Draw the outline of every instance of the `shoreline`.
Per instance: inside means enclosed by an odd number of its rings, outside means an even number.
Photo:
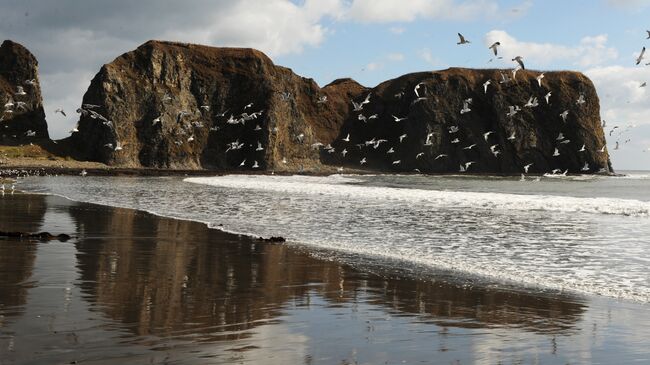
[[[16,274],[0,277],[0,293],[12,293],[0,296],[0,356],[7,363],[110,363],[120,358],[134,364],[157,363],[171,359],[178,363],[299,363],[307,356],[317,363],[337,363],[343,360],[367,359],[363,363],[416,363],[430,360],[433,351],[438,362],[477,363],[487,353],[473,345],[477,340],[489,341],[496,357],[505,363],[539,360],[552,363],[576,361],[582,343],[593,335],[592,321],[597,321],[599,344],[587,350],[595,360],[636,359],[635,346],[621,352],[616,346],[617,335],[608,335],[607,322],[628,323],[626,318],[650,311],[648,306],[610,298],[581,296],[566,292],[558,293],[539,292],[520,287],[497,287],[481,282],[456,282],[442,276],[418,276],[407,268],[388,269],[370,264],[354,265],[298,246],[263,242],[248,236],[235,234],[191,220],[164,217],[141,210],[78,202],[52,194],[18,193],[0,198],[0,231],[8,225],[18,228],[72,234],[68,242],[0,239],[0,266]],[[629,331],[641,336],[646,332],[644,316]],[[526,345],[512,347],[512,342]]]
[[[345,169],[341,172],[334,169],[330,171],[262,171],[240,170],[196,170],[147,168],[93,167],[88,168],[78,167],[51,167],[29,166],[0,166],[0,177],[40,176],[57,175],[71,176],[80,175],[84,172],[89,176],[135,176],[139,177],[154,176],[213,176],[236,175],[265,175],[288,176],[296,175],[311,176],[328,176],[340,174],[365,175],[401,175],[410,176],[414,175],[429,176],[441,176],[512,177],[521,177],[522,173],[492,173],[488,172],[482,173],[455,172],[433,173],[409,172],[398,172],[374,170],[363,170]],[[605,173],[575,174],[571,173],[564,176],[596,176],[613,177],[628,176],[621,173]],[[524,176],[531,177],[540,177],[548,174],[531,173]],[[555,176],[562,176],[562,173]]]

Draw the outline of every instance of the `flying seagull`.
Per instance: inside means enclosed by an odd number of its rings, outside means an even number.
[[[488,48],[493,50],[495,56],[497,56],[498,50],[497,52],[497,47],[501,45],[500,42],[496,42],[494,43]]]
[[[538,82],[539,87],[543,86],[541,84],[542,80],[544,77],[544,73],[539,74],[536,78]]]
[[[516,57],[512,59],[512,61],[516,61],[521,67],[521,69],[525,70],[525,67],[523,61],[523,57],[519,56],[516,56]]]
[[[465,37],[460,33],[458,33],[459,41],[458,43],[457,41],[457,45],[461,45],[470,43],[470,41],[465,39]]]
[[[566,124],[566,119],[568,115],[569,111],[567,110],[563,111],[560,115],[560,116]]]
[[[66,114],[63,109],[59,108],[57,108],[54,113],[61,113],[65,118]]]
[[[487,80],[484,84],[483,82],[484,92],[485,93],[487,93],[487,89],[490,84],[491,84],[491,80]]]
[[[485,133],[484,132],[483,136],[486,142],[488,141],[489,135],[494,133],[494,131],[489,131]]]
[[[640,55],[637,57],[636,61],[636,65],[639,65],[643,59],[644,58],[644,54],[646,49],[645,46],[644,46],[641,51]]]
[[[424,83],[422,82],[418,83],[414,88],[414,93],[415,93],[417,98],[420,98],[419,92],[418,91],[421,86]]]
[[[407,119],[409,117],[404,117],[400,118],[395,116],[396,115],[392,115],[395,121],[395,122],[399,122]]]

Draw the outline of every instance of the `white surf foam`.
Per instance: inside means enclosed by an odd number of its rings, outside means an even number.
[[[184,179],[188,182],[226,188],[281,192],[290,194],[325,195],[367,200],[396,200],[410,202],[414,204],[426,204],[441,207],[459,207],[490,210],[536,210],[572,213],[609,214],[646,217],[650,215],[650,203],[637,200],[608,198],[583,198],[547,195],[533,195],[498,193],[444,191],[401,188],[361,186],[352,184],[362,181],[337,175],[329,177],[235,175],[214,177],[196,177]]]

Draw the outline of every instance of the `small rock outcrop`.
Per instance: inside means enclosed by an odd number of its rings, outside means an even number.
[[[341,79],[321,88],[312,80],[298,76],[289,69],[276,65],[262,53],[253,49],[221,48],[167,42],[151,41],[103,66],[84,96],[78,131],[68,140],[81,158],[124,167],[148,167],[182,169],[305,171],[331,171],[333,167],[364,168],[383,171],[439,173],[463,170],[480,173],[520,173],[526,165],[529,172],[549,172],[555,170],[586,173],[611,170],[599,113],[599,99],[589,78],[577,72],[548,72],[538,82],[539,72],[519,70],[514,78],[510,70],[479,70],[454,68],[442,71],[413,73],[382,83],[371,90],[350,79]]]
[[[43,106],[38,74],[38,63],[34,55],[21,45],[9,40],[5,40],[0,47],[0,113],[0,143],[7,144],[15,144],[36,139],[48,139],[49,137]]]

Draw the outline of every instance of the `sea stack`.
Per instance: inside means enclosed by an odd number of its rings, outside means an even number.
[[[323,172],[338,167],[393,172],[447,173],[462,170],[478,173],[521,173],[527,164],[529,172],[541,173],[557,170],[579,173],[611,171],[607,149],[602,150],[605,140],[600,121],[598,96],[590,80],[579,72],[546,72],[540,83],[537,78],[542,72],[520,70],[514,75],[508,70],[482,70],[453,68],[441,71],[413,73],[367,88],[350,79],[339,79],[322,88],[311,79],[300,77],[287,68],[275,65],[266,55],[253,49],[221,48],[169,42],[150,41],[101,68],[84,96],[80,116],[79,131],[70,137],[71,144],[81,158],[123,167],[148,167],[181,169],[250,170]],[[487,92],[483,85],[490,79]]]
[[[21,45],[9,40],[5,40],[0,47],[0,110],[1,114],[0,119],[0,143],[7,144],[17,144],[36,139],[49,139],[38,76],[38,63],[34,55]]]
[[[338,93],[330,96],[327,89],[321,89],[313,80],[300,77],[287,68],[276,66],[265,54],[252,49],[222,48],[167,42],[149,41],[133,51],[122,55],[109,64],[103,66],[84,95],[78,131],[71,136],[71,143],[82,158],[127,167],[148,167],[182,169],[217,169],[222,170],[251,169],[268,170],[318,170],[321,166],[318,149],[311,146],[319,141],[333,141],[347,115],[347,99]],[[328,96],[328,103],[317,103],[320,96]]]

